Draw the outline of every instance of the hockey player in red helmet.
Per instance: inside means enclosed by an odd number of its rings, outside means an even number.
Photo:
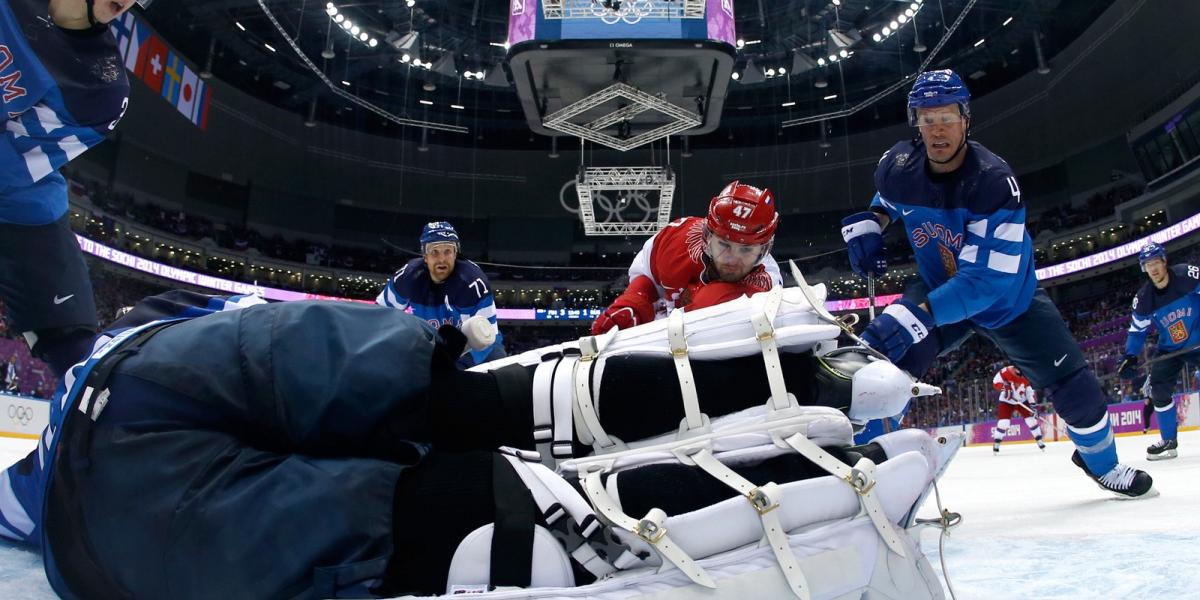
[[[593,323],[592,334],[604,333],[615,327],[624,329],[654,320],[675,308],[696,309],[767,290],[783,283],[780,271],[770,252],[779,219],[775,199],[771,191],[733,181],[711,200],[707,217],[686,217],[674,221],[646,242],[629,269],[630,286]]]

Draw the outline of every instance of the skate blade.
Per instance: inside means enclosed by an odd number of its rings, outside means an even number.
[[[1099,488],[1112,495],[1116,500],[1125,501],[1130,501],[1141,500],[1156,497],[1160,494],[1156,487],[1152,486],[1146,493],[1138,496],[1131,496],[1110,490],[1101,485],[1097,484]]]
[[[1168,450],[1156,455],[1152,454],[1147,454],[1147,461],[1156,461],[1172,459],[1177,458],[1178,454],[1176,450]]]

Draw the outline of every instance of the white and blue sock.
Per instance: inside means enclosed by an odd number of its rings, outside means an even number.
[[[1161,434],[1163,440],[1175,440],[1177,437],[1177,413],[1175,407],[1175,402],[1173,398],[1167,407],[1155,407],[1155,410]]]
[[[1089,427],[1079,428],[1068,426],[1067,433],[1076,446],[1081,458],[1091,473],[1096,476],[1103,476],[1119,463],[1112,430],[1107,413],[1105,413],[1101,420]]]

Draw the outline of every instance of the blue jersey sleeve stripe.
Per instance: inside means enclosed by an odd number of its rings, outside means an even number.
[[[971,244],[969,245],[965,245],[960,252],[958,258],[959,261],[965,263],[976,263],[979,247],[976,245]]]
[[[895,221],[899,215],[899,211],[894,204],[885,199],[877,192],[874,196],[870,205],[871,209],[882,208],[888,215],[890,220]]]
[[[33,532],[35,524],[28,514],[27,509],[16,495],[13,488],[13,483],[10,477],[12,470],[5,470],[0,475],[0,514],[3,518],[6,527],[19,535],[18,539],[23,539]]]
[[[990,250],[988,256],[987,267],[992,270],[1008,274],[1015,274],[1019,272],[1021,263],[1022,256],[1003,253],[996,250]]]
[[[6,122],[5,149],[13,153],[4,162],[8,167],[5,174],[9,185],[28,185],[41,180],[101,141],[103,137],[92,128],[63,122],[55,112],[42,104],[37,104],[18,119],[10,119]],[[21,160],[12,160],[19,155]]]
[[[1006,241],[1019,243],[1023,241],[1026,231],[1026,227],[1024,223],[1002,223],[997,226],[993,235],[996,239]]]

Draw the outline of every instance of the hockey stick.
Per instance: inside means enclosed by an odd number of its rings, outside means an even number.
[[[1174,351],[1164,355],[1157,356],[1142,363],[1142,366],[1148,366],[1164,360],[1200,350],[1200,345],[1196,345]]]
[[[876,316],[875,307],[876,309],[876,300],[874,276],[868,273],[867,278],[867,291],[869,302],[869,318],[873,321]]]
[[[1174,351],[1148,360],[1142,363],[1132,365],[1135,370],[1139,367],[1148,367],[1153,364],[1179,356],[1200,350],[1200,345],[1196,345]],[[1125,358],[1122,362],[1118,364],[1116,371],[1118,379],[1124,379],[1121,375],[1124,370],[1129,366],[1130,358]],[[1137,380],[1136,373],[1132,379]]]
[[[816,315],[822,320],[837,326],[853,341],[866,349],[873,355],[881,359],[890,361],[887,356],[872,348],[853,331],[851,324],[835,316],[826,309],[823,302],[818,300],[811,286],[807,283],[800,270],[793,260],[789,260],[790,269],[798,287],[807,301],[812,307]]]

